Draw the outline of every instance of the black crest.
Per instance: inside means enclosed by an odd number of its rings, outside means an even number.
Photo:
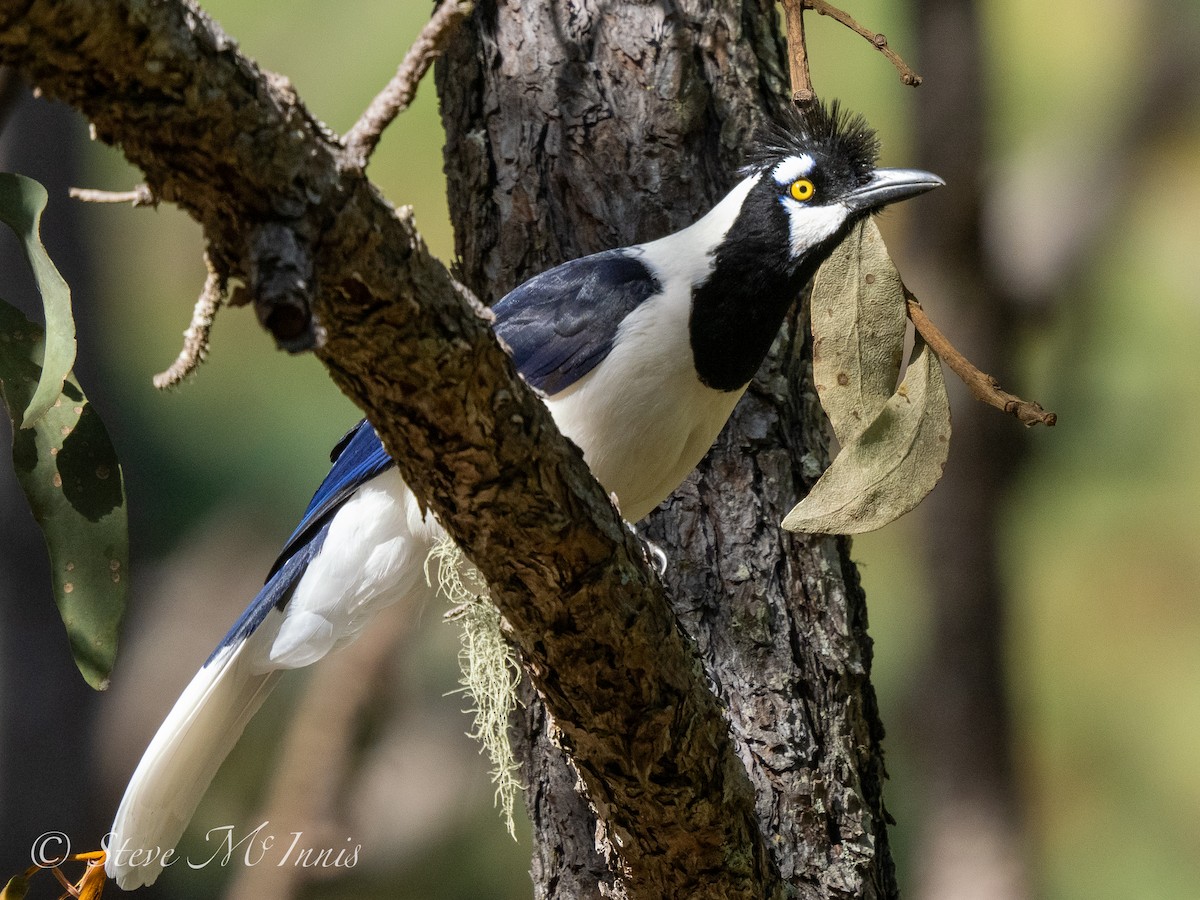
[[[769,123],[756,137],[754,146],[748,154],[743,174],[751,174],[769,167],[783,157],[804,153],[811,154],[820,162],[839,170],[852,181],[861,184],[869,180],[875,168],[879,152],[879,141],[875,132],[861,115],[843,110],[836,99],[828,104],[815,100],[799,108],[791,105],[781,121]]]

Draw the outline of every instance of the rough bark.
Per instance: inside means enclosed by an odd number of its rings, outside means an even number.
[[[528,275],[573,256],[658,236],[691,222],[730,186],[753,127],[788,95],[774,9],[766,3],[510,4],[481,3],[469,27],[437,70],[448,134],[446,159],[461,274],[466,282],[491,300]],[[646,532],[669,551],[668,581],[681,622],[703,655],[708,675],[726,706],[741,758],[755,786],[757,812],[790,896],[892,896],[897,892],[886,841],[880,723],[870,682],[865,603],[844,541],[786,536],[776,524],[826,463],[824,433],[801,342],[803,316],[797,317],[700,472],[655,514]],[[538,897],[596,896],[611,890],[612,877],[596,849],[596,820],[572,793],[576,780],[546,733],[544,718],[534,706],[521,722],[528,745],[527,798],[535,829],[534,874]]]
[[[658,533],[685,536],[687,552],[672,553],[673,595],[695,643],[685,638],[637,543],[541,405],[516,377],[481,319],[412,228],[381,199],[332,135],[309,116],[284,79],[262,73],[193,5],[145,0],[0,1],[0,61],[20,68],[47,93],[80,107],[102,139],[121,145],[158,197],[179,204],[203,224],[211,258],[223,272],[246,280],[261,319],[285,348],[313,347],[339,385],[368,413],[405,476],[483,571],[616,855],[625,891],[635,897],[782,897],[806,897],[894,895],[881,798],[880,732],[868,677],[870,654],[864,603],[843,541],[782,537],[774,524],[824,460],[819,422],[799,340],[788,337],[697,482],[671,503]],[[518,279],[566,256],[660,234],[695,218],[730,182],[753,124],[786,96],[773,6],[759,0],[692,3],[529,5],[481,3],[448,71],[462,84],[448,127],[451,197],[473,198],[457,221],[463,280],[493,299]],[[557,874],[552,859],[538,889],[554,897]],[[580,885],[600,879],[594,859],[581,867]],[[553,797],[573,781],[558,764]],[[577,829],[563,837],[589,856]],[[727,705],[736,741],[709,681]]]
[[[632,896],[775,897],[781,893],[754,815],[753,796],[719,708],[636,542],[573,448],[558,436],[544,406],[520,383],[477,310],[465,301],[444,268],[428,254],[408,219],[396,214],[341,152],[335,138],[309,116],[284,79],[261,74],[197,8],[186,3],[98,2],[0,3],[0,60],[24,72],[48,94],[74,104],[91,119],[100,138],[120,145],[158,197],[179,204],[203,225],[215,264],[248,283],[261,318],[285,347],[312,344],[338,384],[366,411],[410,484],[474,558],[504,615],[619,851]]]

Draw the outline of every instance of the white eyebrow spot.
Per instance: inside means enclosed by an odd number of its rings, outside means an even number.
[[[786,185],[802,177],[810,175],[814,167],[813,158],[807,154],[790,156],[778,163],[771,175],[779,185]]]

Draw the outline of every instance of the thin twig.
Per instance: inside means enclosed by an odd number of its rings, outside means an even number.
[[[848,14],[824,0],[782,0],[786,22],[790,76],[793,103],[800,105],[811,102],[815,97],[807,54],[803,18],[804,9],[811,9],[821,15],[827,15],[863,37],[884,54],[900,74],[903,83],[914,87],[921,84],[922,78],[896,53],[888,45],[887,39],[883,34],[873,32],[860,25]]]
[[[803,0],[804,7],[812,9],[821,15],[827,15],[854,31],[878,48],[898,71],[904,84],[916,87],[921,84],[922,79],[899,55],[890,49],[886,38],[883,34],[872,32],[857,23],[853,18],[843,11],[822,0]]]
[[[164,390],[175,386],[195,370],[207,355],[211,327],[225,291],[225,278],[216,270],[207,253],[204,258],[208,271],[204,287],[196,303],[190,324],[183,334],[184,344],[177,359],[164,371],[152,377],[155,388]]]
[[[348,155],[359,167],[364,167],[378,143],[384,129],[413,101],[419,84],[437,56],[441,55],[454,29],[473,10],[474,0],[445,0],[435,12],[405,56],[392,79],[376,97],[342,140]]]
[[[975,398],[1014,416],[1028,427],[1037,424],[1052,426],[1058,421],[1056,414],[1045,410],[1035,401],[1027,401],[1001,390],[997,380],[977,368],[958,351],[928,317],[917,298],[905,287],[904,291],[908,315],[915,328],[929,346],[965,384]]]
[[[119,203],[131,203],[134,207],[157,206],[159,201],[147,185],[141,184],[129,191],[117,192],[73,187],[69,189],[69,196],[74,199],[78,199],[85,202],[114,204]]]
[[[786,21],[789,64],[793,103],[799,105],[811,102],[815,96],[812,84],[807,55],[803,19],[803,12],[806,7],[804,0],[782,0]]]
[[[80,896],[74,884],[69,881],[58,865],[50,867],[50,870],[55,877],[66,890],[67,894],[63,895],[76,897]]]

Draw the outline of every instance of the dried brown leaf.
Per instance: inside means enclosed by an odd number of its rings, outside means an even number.
[[[811,303],[814,378],[822,406],[829,417],[839,442],[846,447],[874,421],[894,393],[902,362],[906,327],[906,305],[900,278],[874,222],[869,218],[862,220],[820,268],[814,280]]]
[[[807,496],[787,516],[782,525],[787,530],[814,533],[862,533],[883,527],[915,507],[939,480],[947,457],[950,433],[950,410],[940,363],[935,353],[918,337],[903,383],[867,428],[854,441],[847,443]]]

